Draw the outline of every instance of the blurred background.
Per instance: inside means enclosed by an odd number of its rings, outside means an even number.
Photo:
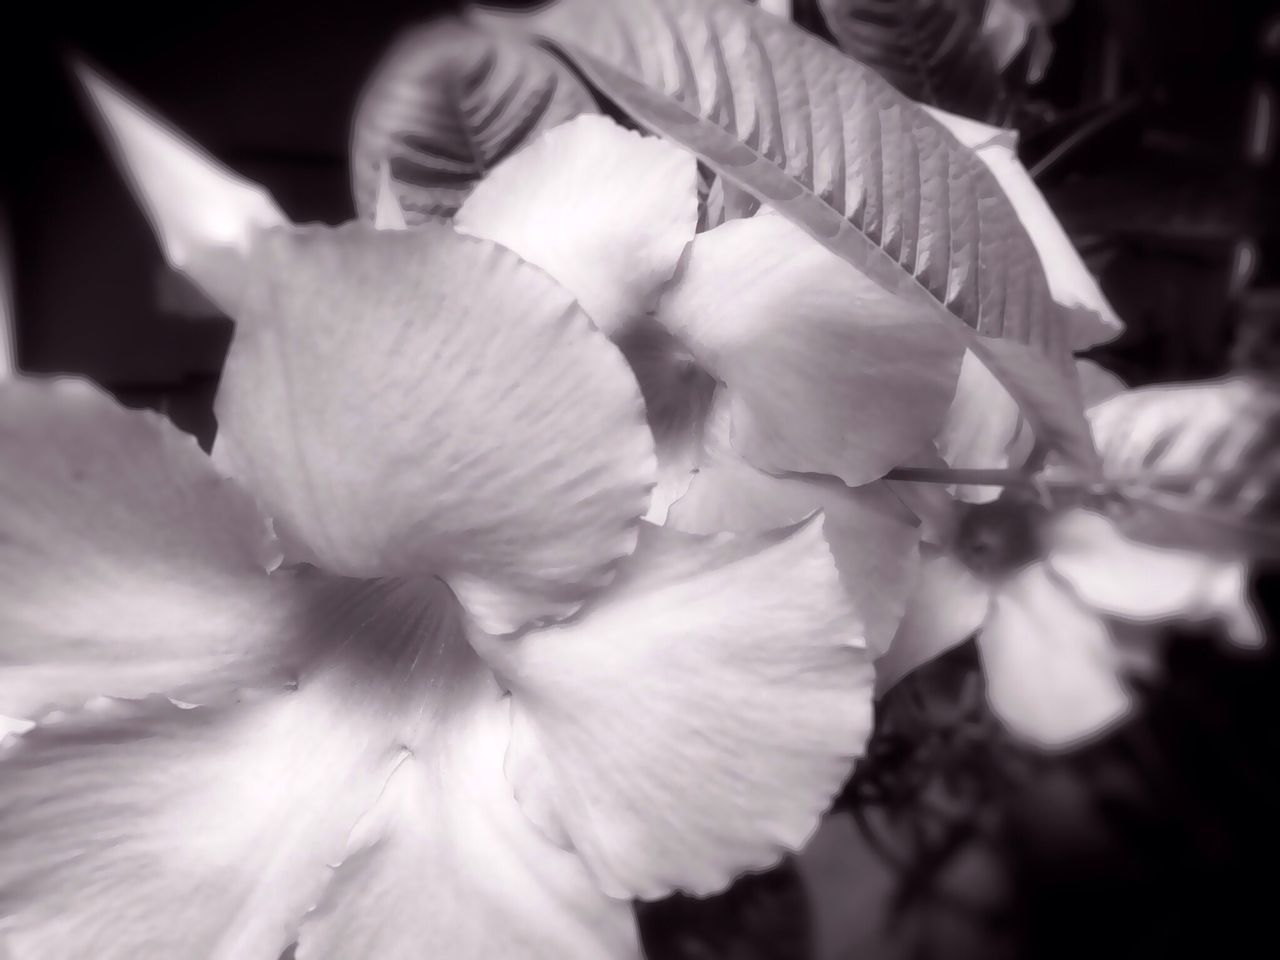
[[[1135,721],[1098,744],[1057,759],[1028,754],[1007,740],[987,713],[973,649],[961,647],[896,689],[883,706],[872,751],[806,856],[707,901],[675,899],[641,908],[652,960],[1026,957],[1274,954],[1275,863],[1280,862],[1279,676],[1273,650],[1243,661],[1210,634],[1169,630]],[[1247,0],[899,0],[909,27],[882,17],[886,0],[866,0],[859,54],[913,97],[1021,131],[1021,154],[1129,328],[1093,356],[1131,384],[1210,377],[1249,367],[1280,377],[1280,7]],[[352,216],[346,161],[350,121],[362,81],[398,29],[456,5],[422,0],[363,0],[359,3],[225,1],[207,5],[31,4],[8,26],[4,78],[9,135],[1,155],[0,265],[11,272],[16,361],[23,371],[85,373],[130,403],[157,407],[207,443],[214,428],[210,407],[231,327],[163,263],[149,229],[103,149],[67,77],[66,56],[86,56],[230,165],[268,186],[293,220],[339,222]],[[1030,25],[1019,44],[991,29],[992,7],[1026,13]],[[1256,586],[1274,628],[1277,611],[1274,573],[1259,570]],[[815,0],[792,3],[798,22],[825,34]],[[903,44],[925,47],[929,70],[907,69]]]

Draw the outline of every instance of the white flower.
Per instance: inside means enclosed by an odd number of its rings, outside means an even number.
[[[1050,513],[1033,504],[1008,496],[993,502],[959,506],[959,522],[944,544],[924,546],[920,578],[890,651],[877,662],[878,684],[883,691],[910,671],[977,632],[991,706],[1012,731],[1047,749],[1072,746],[1106,731],[1128,715],[1133,703],[1125,681],[1126,654],[1109,622],[1112,618],[1145,625],[1171,620],[1218,620],[1236,645],[1253,648],[1262,642],[1262,630],[1248,603],[1248,573],[1245,559],[1229,550],[1202,551],[1134,540],[1104,513],[1080,507]],[[1125,473],[1125,455],[1140,458],[1152,450],[1152,436],[1133,427],[1131,400],[1141,399],[1089,366],[1080,371],[1088,394],[1115,393],[1092,407],[1089,416],[1109,467]],[[1239,411],[1216,386],[1171,388],[1169,402],[1221,421]],[[1165,415],[1156,419],[1163,424],[1182,419]]]
[[[637,383],[620,354],[558,283],[505,248],[437,223],[403,231],[270,225],[233,199],[257,188],[235,179],[90,78],[168,252],[231,309],[238,325],[218,397],[217,465],[159,417],[128,411],[84,384],[16,379],[0,389],[0,713],[37,721],[0,758],[0,933],[19,960],[201,957],[274,960],[296,938],[299,957],[605,958],[635,955],[636,935],[624,897],[709,892],[803,844],[869,735],[872,673],[861,626],[816,521],[746,537],[697,536],[642,523],[654,477],[653,442]],[[661,208],[658,196],[621,204],[652,143],[627,134],[632,158],[607,209],[584,234],[550,218],[540,229],[631,257],[632,267],[577,293],[599,325],[665,269],[628,230]],[[577,162],[568,142],[549,139],[567,166]]]
[[[874,649],[884,648],[900,618],[915,563],[916,519],[883,484],[870,483],[932,442],[951,404],[964,348],[926,312],[891,296],[776,213],[728,223],[697,236],[696,164],[690,154],[667,142],[624,130],[608,119],[591,116],[570,121],[499,165],[465,202],[456,217],[459,229],[503,243],[560,280],[628,358],[644,393],[657,448],[659,479],[648,519],[690,532],[757,532],[797,521],[823,508],[825,532]]]

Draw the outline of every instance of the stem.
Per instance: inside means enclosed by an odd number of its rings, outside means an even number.
[[[1195,483],[1200,480],[1233,477],[1239,472],[1231,468],[1216,470],[1169,472],[1154,471],[1091,477],[1084,477],[1061,474],[1049,477],[1036,475],[1020,470],[997,468],[958,468],[898,467],[886,474],[886,479],[915,483],[956,484],[1015,487],[1020,486],[1044,489],[1076,489],[1097,491],[1118,490],[1125,488]]]
[[[919,467],[900,467],[892,470],[886,475],[887,479],[911,482],[953,484],[1008,486],[1031,485],[1032,479],[1029,475],[1017,470],[993,468],[980,469],[964,468],[960,469]]]

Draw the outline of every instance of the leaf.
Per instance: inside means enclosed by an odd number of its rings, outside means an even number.
[[[393,47],[374,74],[358,107],[352,139],[352,182],[357,209],[362,217],[373,219],[381,167],[386,163],[394,189],[411,225],[429,216],[451,216],[484,173],[539,133],[582,113],[598,111],[589,90],[559,61],[537,46],[489,33],[457,20],[440,20],[406,33]]]
[[[819,0],[819,6],[831,32],[844,52],[877,71],[906,96],[921,102],[980,119],[999,120],[1008,114],[1008,95],[987,39],[982,30],[984,0]]]
[[[1199,549],[1231,555],[1280,557],[1280,392],[1253,378],[1237,377],[1217,381],[1137,389],[1119,395],[1097,406],[1091,415],[1108,485],[1123,496],[1128,515],[1115,518],[1125,533],[1135,539],[1162,546]]]
[[[1091,466],[1094,457],[1070,363],[1069,328],[1052,299],[1034,245],[990,170],[940,123],[873,72],[791,24],[738,0],[563,0],[530,17],[531,26],[564,51],[597,87],[643,125],[687,147],[725,178],[770,205],[891,292],[932,306],[937,314],[986,336],[970,336],[970,346],[1026,410],[1039,438],[1079,466]]]

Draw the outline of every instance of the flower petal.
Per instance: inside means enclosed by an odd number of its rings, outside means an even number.
[[[264,188],[233,173],[81,62],[75,70],[98,111],[121,168],[152,225],[166,260],[196,283],[219,307],[233,313],[242,294],[250,242],[259,231],[288,224],[287,218]]]
[[[353,847],[317,909],[306,918],[299,935],[298,960],[366,957],[387,960],[445,957],[461,960],[592,960],[640,957],[631,905],[603,896],[576,855],[551,844],[523,817],[501,769],[510,734],[509,703],[494,686],[487,699],[414,745],[414,753],[400,764],[373,810],[353,837]]]
[[[335,721],[331,702],[302,695],[282,695],[242,706],[183,709],[159,698],[136,706],[124,716],[81,715],[25,734],[0,763],[0,911],[7,919],[0,927],[15,956],[47,960],[197,957],[213,960],[275,960],[292,940],[301,917],[318,896],[358,817],[374,800],[396,753],[368,757],[362,729]]]
[[[48,708],[76,708],[95,696],[138,697],[161,692],[200,702],[244,684],[264,682],[281,668],[280,629],[293,609],[293,594],[268,582],[266,571],[278,556],[268,526],[249,497],[218,475],[193,440],[155,414],[129,411],[85,382],[16,380],[0,384],[0,566],[0,713],[35,718]]]
[[[655,898],[677,888],[702,895],[723,889],[740,871],[764,867],[803,844],[865,745],[870,730],[872,673],[867,652],[817,524],[813,523],[762,537],[701,538],[646,526],[638,552],[620,570],[619,578],[574,620],[487,651],[513,693],[514,745],[539,746],[550,770],[550,810],[607,894]],[[528,757],[508,761],[510,774],[528,769]],[[514,783],[523,802],[538,781]],[[544,818],[549,804],[535,803],[535,817]]]
[[[937,450],[947,465],[955,469],[1003,469],[1023,466],[1034,447],[1035,438],[1017,403],[982,362],[971,352],[966,351],[961,367],[958,386],[944,425],[937,439]],[[999,487],[959,484],[954,492],[956,497],[967,502],[983,503],[996,499],[1002,491]]]
[[[389,166],[384,164],[380,170],[374,213],[374,227],[380,230],[403,230],[408,228],[405,214],[391,182]]]
[[[1069,319],[1071,327],[1070,347],[1076,352],[1113,339],[1123,331],[1124,327],[1043,196],[1017,157],[1017,132],[989,125],[926,105],[927,110],[985,163],[1003,189],[1036,248],[1045,271],[1051,294]]]
[[[706,422],[716,391],[716,381],[698,366],[670,335],[649,316],[630,325],[616,340],[635,375],[645,400],[648,422],[653,433],[657,458],[657,481],[645,520],[659,524],[664,523],[671,505],[685,495],[701,460]]]
[[[0,746],[2,746],[9,736],[23,733],[32,728],[33,724],[32,721],[13,718],[12,717],[0,716]]]
[[[457,213],[456,224],[461,231],[503,244],[550,274],[573,293],[592,320],[611,337],[619,334],[633,320],[652,310],[661,287],[669,281],[688,241],[693,238],[697,222],[696,162],[693,156],[669,141],[629,131],[604,116],[583,115],[552,129],[502,163],[480,182]]]
[[[1130,540],[1105,516],[1085,510],[1076,510],[1059,518],[1054,524],[1049,564],[1054,572],[1068,582],[1088,605],[1108,614],[1134,620],[1217,617],[1245,626],[1244,645],[1253,645],[1254,630],[1246,607],[1244,564],[1197,553],[1143,544]]]
[[[690,533],[760,533],[799,522],[819,510],[823,511],[823,533],[835,558],[841,581],[866,629],[867,645],[874,655],[885,651],[901,620],[916,573],[920,529],[914,517],[886,483],[871,483],[853,489],[831,478],[802,475],[775,476],[751,467],[731,445],[730,415],[723,388],[715,396],[703,436],[702,459],[685,495],[672,506],[666,525]]]
[[[1120,676],[1118,659],[1105,623],[1055,580],[1043,564],[1029,566],[999,592],[977,642],[986,673],[988,698],[995,714],[1016,734],[1045,749],[1070,748],[1122,721],[1130,711],[1130,696]]]
[[[727,389],[731,399],[735,446],[758,467],[773,472],[793,471],[831,474],[854,486],[879,478],[927,444],[938,433],[955,393],[964,348],[958,336],[921,308],[888,293],[781,216],[768,212],[720,226],[695,238],[681,274],[661,300],[657,317]]]
[[[622,357],[549,277],[502,248],[429,222],[409,231],[379,231],[362,224],[270,234],[255,253],[255,278],[229,355],[217,406],[222,430],[232,439],[224,453],[236,472],[268,506],[286,541],[304,543],[329,572],[358,577],[444,575],[488,631],[507,632],[537,617],[570,613],[588,592],[608,580],[613,562],[631,552],[653,477],[653,447],[639,390]]]
[[[356,826],[409,753],[502,694],[466,639],[462,609],[442,582],[351,582],[298,571],[289,575],[307,599],[289,633],[300,655],[296,689],[234,704],[186,709],[159,698],[141,702],[110,701],[24,734],[0,761],[0,905],[5,934],[19,956],[51,960],[197,957],[215,960],[275,960],[294,938],[303,915],[317,901]]]
[[[1076,359],[1076,369],[1086,410],[1126,391],[1128,387],[1118,376],[1094,361],[1085,359]]]
[[[909,673],[961,643],[978,629],[989,607],[990,589],[949,556],[933,548],[922,548],[922,559],[914,590],[908,599],[905,614],[887,652],[876,661],[877,688],[881,695]]]

